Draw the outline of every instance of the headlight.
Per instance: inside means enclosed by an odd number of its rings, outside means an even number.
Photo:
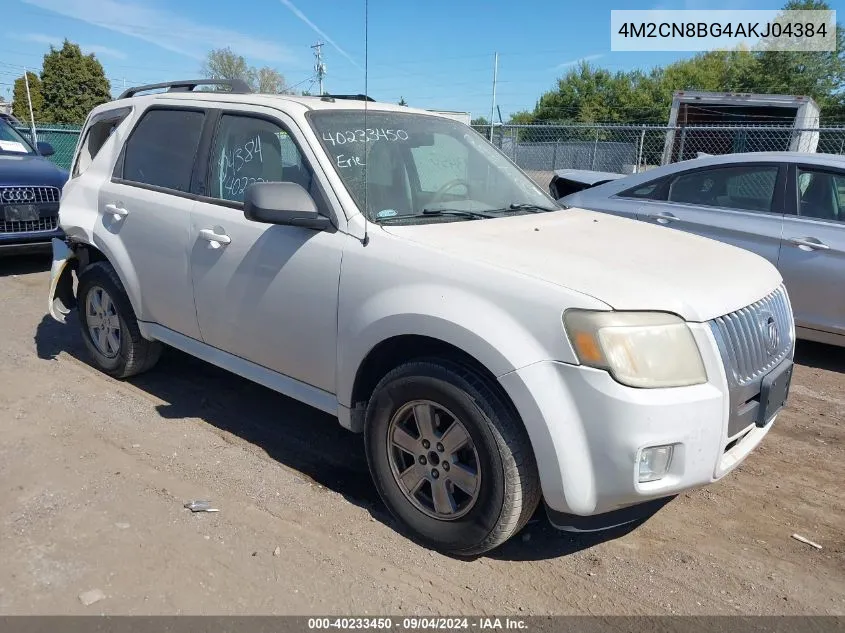
[[[687,386],[706,382],[706,373],[699,349],[687,324],[680,318],[672,314],[651,312],[626,312],[569,310],[564,313],[564,326],[581,364],[606,370],[619,382],[633,387],[653,388]]]

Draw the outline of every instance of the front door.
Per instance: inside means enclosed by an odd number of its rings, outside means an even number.
[[[685,231],[731,244],[762,256],[777,266],[783,224],[782,193],[785,181],[785,167],[774,164],[739,164],[737,165],[703,168],[680,173],[669,181],[665,201],[645,200],[639,211],[640,218],[644,221]]]
[[[796,213],[786,216],[779,269],[784,279],[793,307],[796,323],[800,327],[841,335],[845,335],[845,226],[845,171],[827,169],[809,165],[792,166],[790,199]]]
[[[297,227],[265,224],[246,220],[243,213],[244,190],[250,183],[264,181],[293,181],[311,192],[322,211],[329,215],[308,159],[290,133],[292,127],[273,115],[249,115],[241,113],[223,113],[216,125],[209,156],[206,183],[207,197],[201,198],[193,209],[191,228],[191,264],[197,313],[202,339],[210,345],[330,393],[335,393],[338,289],[342,251],[346,235],[335,231],[316,231]]]
[[[199,339],[188,256],[189,246],[190,211],[194,203],[190,191],[195,159],[206,113],[199,110],[153,108],[143,114],[124,147],[111,179],[104,182],[99,193],[100,220],[106,229],[101,235],[125,276],[134,275],[135,279],[124,278],[124,283],[136,283],[140,289],[141,305],[137,317],[141,320],[156,323],[187,336]]]

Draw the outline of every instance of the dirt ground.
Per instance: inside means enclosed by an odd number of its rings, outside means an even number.
[[[0,614],[469,614],[845,614],[845,349],[799,343],[794,387],[788,406],[760,448],[734,474],[706,489],[679,497],[638,528],[594,537],[570,537],[550,529],[541,513],[519,536],[492,554],[468,562],[422,549],[399,532],[375,494],[366,469],[361,438],[343,431],[330,417],[176,351],[167,351],[156,370],[125,383],[110,379],[88,366],[75,321],[63,326],[45,316],[49,261],[43,258],[0,259]],[[193,514],[182,507],[190,499],[210,499],[221,512]],[[791,538],[795,532],[823,545],[821,551]],[[85,607],[79,595],[98,589],[98,601]]]

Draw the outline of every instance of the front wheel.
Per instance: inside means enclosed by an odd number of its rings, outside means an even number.
[[[532,515],[540,499],[539,476],[527,432],[495,388],[472,370],[443,360],[427,360],[404,364],[387,374],[377,386],[367,409],[365,440],[368,462],[379,494],[389,509],[410,531],[417,540],[436,549],[458,555],[476,555],[495,548],[519,531]]]

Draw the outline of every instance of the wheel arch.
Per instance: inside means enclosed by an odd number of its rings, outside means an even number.
[[[440,358],[466,367],[473,370],[501,391],[501,395],[509,401],[505,392],[501,389],[494,373],[483,363],[474,356],[454,344],[431,336],[416,334],[403,334],[392,336],[376,344],[361,361],[356,372],[351,391],[351,405],[355,405],[367,402],[377,384],[388,372],[402,364],[423,358]]]
[[[74,251],[79,263],[77,267],[77,276],[81,275],[87,267],[96,262],[105,262],[113,268],[119,279],[127,296],[138,321],[143,321],[143,303],[140,295],[138,279],[129,263],[128,255],[124,252],[122,257],[110,251],[106,245],[101,243],[93,244],[87,242],[74,244]],[[122,259],[128,265],[121,265]]]

